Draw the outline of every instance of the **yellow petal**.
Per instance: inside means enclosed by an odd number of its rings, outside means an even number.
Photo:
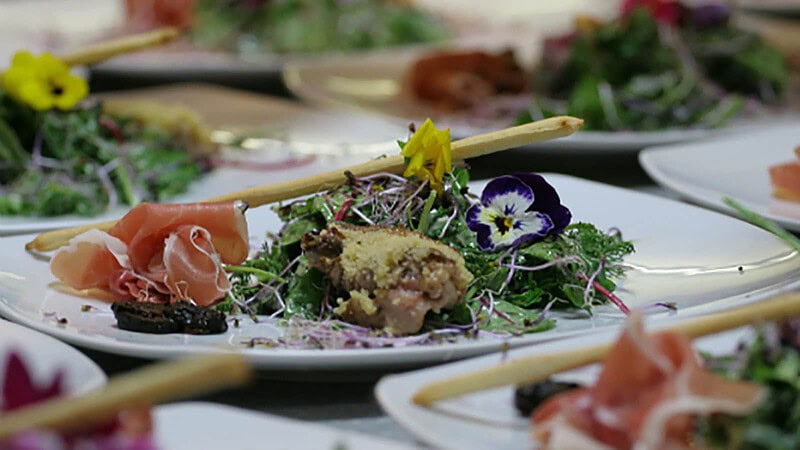
[[[19,101],[24,103],[36,110],[41,111],[47,110],[53,107],[54,98],[50,92],[48,84],[34,79],[22,84],[17,91],[15,96]]]
[[[61,88],[62,94],[55,96],[55,106],[62,110],[67,110],[71,109],[82,100],[85,98],[89,91],[87,82],[79,77],[68,74],[52,79],[53,84]]]
[[[14,55],[12,59],[11,68],[18,67],[30,66],[34,66],[36,62],[36,59],[31,52],[25,51],[17,51]]]
[[[424,149],[422,144],[426,137],[430,132],[435,130],[433,123],[430,119],[427,119],[415,132],[403,148],[401,154],[406,157],[409,157],[418,152]]]
[[[441,154],[445,172],[452,172],[452,164],[451,143],[451,139],[450,128],[439,131],[442,142],[442,150]]]
[[[36,62],[39,68],[46,77],[54,77],[61,76],[69,73],[69,67],[62,61],[49,53],[45,52],[40,55]]]

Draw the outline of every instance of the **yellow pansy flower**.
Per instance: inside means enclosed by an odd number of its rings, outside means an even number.
[[[451,144],[450,129],[438,130],[430,119],[427,119],[416,131],[402,149],[402,155],[409,159],[403,176],[407,178],[414,176],[422,180],[427,180],[433,189],[441,193],[443,189],[443,180],[445,173],[452,172]]]
[[[88,95],[88,85],[85,80],[69,73],[69,68],[65,63],[49,53],[44,53],[38,57],[33,56],[30,52],[20,51],[13,56],[11,67],[0,77],[0,84],[10,97],[39,111],[55,108],[68,111]]]

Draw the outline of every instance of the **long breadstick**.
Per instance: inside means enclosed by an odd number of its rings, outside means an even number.
[[[61,60],[69,66],[90,65],[98,63],[122,54],[129,53],[164,44],[176,38],[180,35],[180,31],[173,27],[167,27],[147,32],[123,37],[116,39],[98,43],[68,54],[61,56]]]
[[[358,177],[383,172],[401,173],[405,166],[404,158],[400,154],[373,160],[344,169],[324,173],[300,179],[256,187],[207,199],[206,202],[214,202],[239,200],[248,203],[251,208],[322,191],[344,184],[347,180],[346,171]],[[573,117],[556,117],[459,140],[452,143],[452,160],[462,160],[492,153],[506,149],[567,136],[573,133],[582,125],[583,121]],[[90,229],[97,228],[106,230],[112,227],[116,221],[109,221],[95,224],[46,232],[39,235],[32,241],[26,244],[26,249],[43,252],[54,250],[68,243],[71,238]]]
[[[554,374],[580,367],[600,361],[606,356],[613,344],[608,343],[574,350],[536,355],[512,360],[497,366],[470,373],[463,374],[429,383],[418,390],[413,397],[414,403],[425,406],[435,402],[471,393],[509,385],[519,385],[541,381]],[[719,313],[675,324],[665,329],[693,338],[713,334],[751,324],[796,316],[800,316],[800,293],[792,293],[779,296],[729,311]]]
[[[0,441],[14,434],[31,429],[48,429],[68,432],[85,430],[107,422],[117,413],[126,409],[146,407],[169,400],[190,396],[242,384],[251,379],[252,371],[244,357],[238,354],[232,353],[181,360],[176,362],[161,363],[113,378],[104,388],[79,397],[63,397],[31,406],[0,416]]]

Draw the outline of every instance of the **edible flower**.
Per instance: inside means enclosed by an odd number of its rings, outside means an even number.
[[[558,234],[570,223],[571,215],[569,209],[562,205],[555,189],[540,175],[529,173],[518,173],[513,175],[502,176],[494,179],[487,184],[482,193],[480,202],[471,206],[467,211],[467,224],[470,230],[476,233],[479,247],[484,250],[493,250],[500,247],[517,246],[523,243],[539,241],[550,235]]]
[[[41,111],[57,108],[61,110],[68,110],[72,108],[87,96],[89,90],[86,81],[69,73],[69,67],[62,61],[51,54],[44,53],[37,57],[26,51],[19,51],[13,57],[11,66],[2,75],[0,85],[14,99],[36,110]]]
[[[2,390],[0,394],[0,411],[6,412],[20,408],[58,396],[62,393],[63,372],[57,372],[53,378],[44,384],[37,384],[18,353],[10,352],[6,358]]]
[[[625,17],[638,8],[642,8],[651,13],[655,20],[664,24],[674,25],[681,21],[684,14],[684,7],[677,0],[625,0],[622,5],[622,12]]]
[[[408,142],[403,146],[402,155],[408,160],[403,176],[409,178],[413,176],[429,182],[431,187],[441,194],[443,190],[443,182],[444,174],[452,171],[451,146],[450,129],[438,130],[429,118],[416,131]]]

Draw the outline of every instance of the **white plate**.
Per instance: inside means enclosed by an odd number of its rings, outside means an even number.
[[[346,449],[351,450],[397,450],[413,448],[396,442],[349,431],[343,431],[320,425],[217,404],[197,402],[188,402],[160,406],[154,410],[155,441],[162,449],[177,450],[231,449],[244,450],[287,450],[291,449],[324,450]]]
[[[430,116],[440,127],[450,128],[454,137],[461,138],[514,125],[513,117],[500,120],[482,120],[467,116],[441,113],[413,97],[407,86],[407,72],[415,60],[431,50],[412,49],[390,53],[378,53],[357,57],[347,56],[290,62],[286,64],[283,74],[285,84],[294,94],[306,101],[320,105],[355,108],[374,112],[402,123],[412,121],[419,123]],[[555,149],[579,152],[609,154],[634,153],[648,146],[689,141],[716,135],[750,130],[781,119],[783,114],[763,114],[758,119],[738,120],[723,128],[717,129],[692,128],[688,129],[669,129],[657,131],[625,132],[581,131],[569,137],[522,147],[526,149]]]
[[[2,384],[7,355],[11,352],[17,352],[24,361],[33,379],[40,383],[48,383],[60,369],[64,374],[63,386],[66,393],[73,394],[81,394],[102,386],[106,383],[107,378],[104,372],[89,358],[72,347],[58,340],[46,335],[10,322],[0,319],[0,384]]]
[[[376,386],[376,397],[385,411],[406,429],[423,441],[437,448],[467,450],[480,450],[490,448],[496,450],[516,450],[534,448],[534,443],[530,436],[530,418],[520,416],[514,405],[514,387],[506,387],[495,389],[440,402],[430,408],[416,406],[411,400],[417,390],[430,382],[497,365],[503,361],[544,352],[574,349],[611,341],[617,337],[616,333],[605,332],[601,335],[575,338],[511,351],[504,357],[493,355],[383,378]],[[745,328],[697,340],[698,349],[718,355],[729,354],[736,351],[736,344],[749,334]],[[597,365],[561,375],[564,380],[581,383],[591,382],[599,369]]]
[[[678,202],[562,175],[546,175],[558,190],[564,203],[572,209],[576,221],[592,222],[604,229],[617,226],[637,247],[637,252],[625,261],[631,268],[626,279],[620,283],[619,295],[633,308],[657,302],[675,302],[679,308],[677,315],[650,309],[653,315],[665,321],[720,310],[800,285],[796,275],[800,269],[800,255],[766,232],[730,217]],[[266,319],[256,324],[243,317],[240,326],[218,336],[152,335],[118,330],[108,304],[73,297],[48,288],[48,284],[54,280],[47,265],[25,253],[23,246],[31,235],[0,239],[0,250],[5,256],[0,262],[0,313],[13,320],[82,346],[120,354],[154,358],[220,351],[240,350],[259,368],[274,370],[354,370],[393,369],[439,363],[498,350],[506,344],[503,340],[492,338],[433,346],[360,350],[284,350],[246,347],[243,343],[255,337],[278,337],[282,329]],[[530,344],[592,331],[621,323],[624,316],[611,306],[603,306],[591,317],[581,314],[559,314],[556,329],[507,340],[510,345]],[[277,230],[278,218],[265,207],[248,211],[252,241],[259,242],[265,230]],[[42,314],[54,311],[69,322],[63,325]],[[97,307],[90,312],[81,312],[83,303]]]
[[[729,196],[739,201],[746,207],[795,231],[800,231],[800,204],[776,199],[772,195],[768,168],[772,165],[797,159],[793,150],[800,144],[800,125],[795,124],[776,127],[746,135],[721,138],[695,143],[645,149],[639,156],[640,163],[648,174],[658,183],[697,203],[726,212],[733,211],[722,202],[723,196]]]

